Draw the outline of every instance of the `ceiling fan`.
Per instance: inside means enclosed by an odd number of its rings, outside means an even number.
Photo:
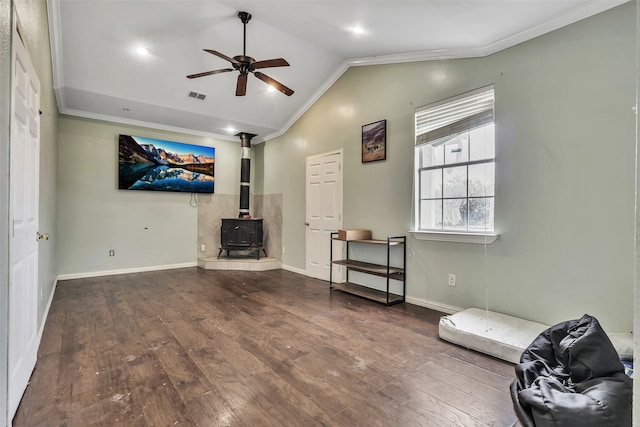
[[[248,74],[252,73],[259,79],[286,95],[290,96],[295,92],[281,83],[259,71],[255,70],[266,68],[289,66],[289,63],[285,59],[281,58],[257,61],[253,58],[246,55],[246,25],[250,20],[252,16],[249,12],[239,11],[238,16],[244,25],[243,32],[243,54],[235,56],[231,58],[217,51],[209,49],[202,49],[205,51],[226,60],[232,64],[233,68],[226,68],[188,75],[185,77],[192,79],[222,73],[238,70],[240,73],[237,80],[236,91],[236,96],[244,96],[246,93],[247,79]]]

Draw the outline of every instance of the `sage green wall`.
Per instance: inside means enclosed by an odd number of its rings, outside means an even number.
[[[636,191],[635,197],[636,205],[635,262],[635,266],[634,287],[635,291],[634,306],[635,307],[633,329],[636,334],[640,329],[640,313],[637,311],[640,306],[640,283],[637,279],[640,278],[640,254],[638,251],[638,241],[640,241],[640,224],[638,215],[640,206],[639,204],[638,190],[640,187],[640,176],[638,173],[638,165],[640,162],[640,154],[636,148]],[[638,64],[640,61],[640,35],[637,30],[640,26],[640,0],[635,0],[636,8],[636,104],[640,96],[640,85],[638,85],[638,76],[640,76],[640,68]],[[640,385],[637,381],[633,381],[633,426],[640,426]],[[637,119],[636,114],[636,147],[638,146],[638,135],[640,135],[640,124]],[[634,343],[634,354],[640,354],[640,341],[636,339]],[[635,361],[639,358],[634,357]]]
[[[640,278],[640,252],[638,252],[637,244],[640,239],[640,233],[639,214],[640,210],[638,190],[640,187],[640,176],[637,172],[640,161],[640,153],[636,149],[636,195],[635,193],[636,208],[635,259],[635,269],[634,286],[635,292],[634,305],[635,309],[634,316],[634,331],[640,331],[640,316],[638,310],[640,306],[640,283],[638,279]],[[633,404],[633,426],[640,426],[640,388],[640,382],[634,381],[633,391],[634,395]],[[640,57],[640,43],[636,43],[636,82],[640,81],[640,69],[637,64]],[[640,0],[636,0],[636,30],[640,25],[640,8],[637,7],[640,5]],[[640,354],[640,341],[636,339],[634,345],[634,354]],[[640,135],[640,123],[636,119],[636,145],[637,143],[637,135]],[[640,86],[636,84],[636,102],[640,97]],[[636,35],[637,40],[640,40],[637,33]],[[635,361],[639,358],[634,357]]]
[[[57,249],[58,271],[60,275],[79,275],[131,269],[137,270],[149,267],[195,263],[197,259],[197,226],[198,210],[190,193],[152,192],[117,190],[117,161],[118,137],[121,133],[216,147],[215,192],[222,194],[237,194],[239,190],[240,149],[238,143],[196,136],[65,116],[61,116],[59,130],[58,229],[60,237]],[[110,249],[115,249],[115,257],[107,256]]]
[[[349,69],[284,135],[261,146],[259,156],[264,163],[260,188],[264,193],[283,193],[283,265],[305,269],[305,157],[344,148],[344,227],[373,229],[374,237],[408,233],[411,223],[413,152],[413,115],[416,107],[489,84],[495,83],[496,109],[496,226],[502,237],[491,246],[423,241],[408,237],[407,294],[414,303],[452,308],[481,307],[550,324],[589,313],[599,318],[607,330],[631,331],[633,316],[633,290],[635,131],[635,72],[636,42],[635,3],[629,3],[485,58],[356,67]],[[387,161],[361,165],[360,142],[361,125],[382,119],[387,119]],[[447,286],[447,274],[457,274],[457,287]]]

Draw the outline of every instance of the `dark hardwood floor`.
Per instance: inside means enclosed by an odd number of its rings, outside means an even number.
[[[330,292],[327,283],[282,270],[263,272],[214,271],[189,268],[183,269],[63,281],[58,284],[41,343],[37,365],[14,420],[14,426],[319,426],[518,426],[507,387],[514,376],[513,365],[439,340],[436,327],[441,313],[407,304],[388,307],[337,291]]]

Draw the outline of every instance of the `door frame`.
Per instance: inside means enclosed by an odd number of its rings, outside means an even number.
[[[308,224],[309,216],[308,208],[309,204],[309,195],[307,190],[309,184],[307,167],[309,160],[312,160],[335,155],[339,155],[340,161],[340,167],[339,171],[340,181],[340,204],[338,213],[339,217],[338,225],[340,229],[344,222],[344,151],[343,147],[338,149],[312,155],[305,158],[305,275],[309,276],[308,268],[309,256],[308,242],[309,236],[309,228],[306,224]],[[342,269],[338,266],[332,266],[334,269],[334,275],[339,278],[342,274]],[[327,251],[326,256],[326,261],[329,262],[329,254]]]

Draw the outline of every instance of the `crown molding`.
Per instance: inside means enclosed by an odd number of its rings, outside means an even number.
[[[632,0],[612,0],[608,1],[594,1],[577,10],[572,11],[543,24],[479,48],[457,49],[443,49],[397,54],[348,59],[342,62],[338,68],[299,110],[277,131],[264,136],[264,142],[284,135],[290,128],[348,69],[357,66],[383,65],[414,62],[485,57],[569,25],[625,3]]]
[[[384,65],[414,62],[469,58],[485,57],[527,41],[625,3],[632,0],[593,0],[582,7],[537,26],[481,47],[460,49],[461,48],[444,49],[347,59],[340,63],[338,67],[299,109],[276,131],[252,140],[252,146],[283,136],[349,68],[359,66]],[[141,121],[71,109],[66,107],[64,88],[60,10],[61,0],[47,0],[51,52],[53,82],[59,113],[74,116],[182,133],[208,137],[229,141],[237,141],[231,136],[170,126],[157,123]]]
[[[486,56],[490,55],[546,34],[577,22],[628,2],[632,0],[611,0],[607,1],[593,1],[578,9],[573,10],[549,21],[532,28],[528,29],[485,46]]]
[[[60,114],[71,116],[120,124],[147,128],[157,130],[161,130],[178,133],[212,138],[225,141],[238,142],[237,136],[229,135],[225,135],[191,129],[173,126],[157,123],[125,118],[67,108],[60,109]]]

